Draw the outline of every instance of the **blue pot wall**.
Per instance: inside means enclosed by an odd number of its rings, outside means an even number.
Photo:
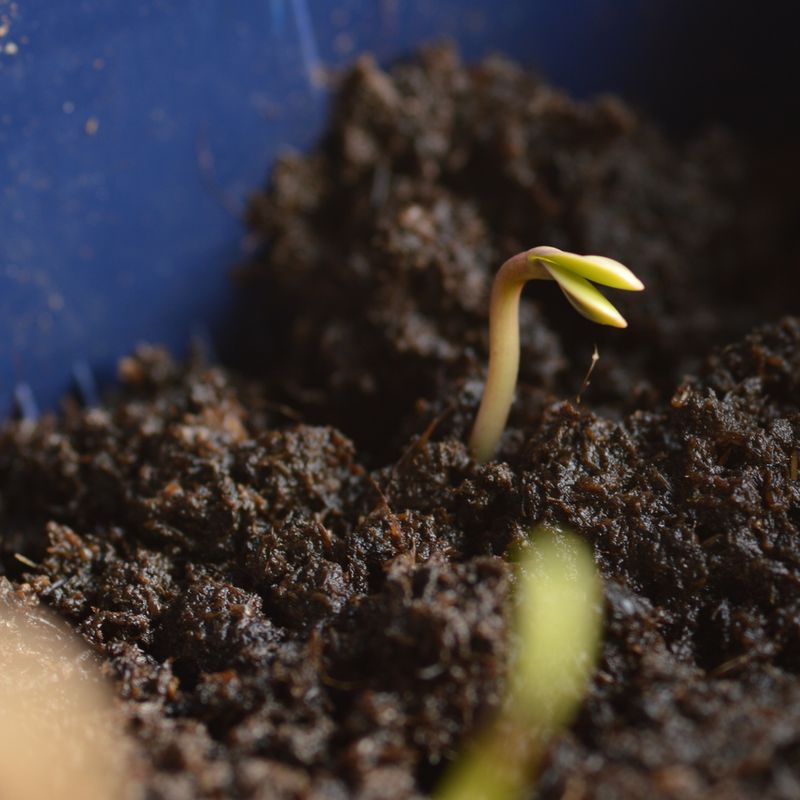
[[[797,91],[783,93],[778,78],[790,75],[790,21],[780,6],[735,11],[732,4],[661,0],[427,0],[141,0],[53,0],[38,2],[0,0],[0,307],[0,414],[6,415],[16,401],[28,410],[56,406],[62,393],[78,382],[88,397],[114,373],[116,359],[141,341],[162,342],[181,354],[193,334],[215,335],[224,328],[233,298],[228,269],[242,257],[244,233],[239,217],[248,194],[264,182],[275,154],[288,147],[305,148],[315,139],[324,118],[327,94],[316,79],[320,69],[343,64],[361,51],[372,50],[382,62],[406,53],[421,42],[448,36],[459,44],[465,59],[500,50],[542,70],[550,79],[579,95],[615,90],[680,130],[718,116],[757,133],[782,130]]]

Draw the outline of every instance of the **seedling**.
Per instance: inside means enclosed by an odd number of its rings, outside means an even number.
[[[506,696],[497,716],[485,727],[451,766],[434,796],[438,800],[516,800],[529,794],[539,763],[549,741],[569,724],[578,710],[596,662],[600,646],[602,622],[602,584],[589,549],[583,541],[565,532],[540,530],[533,537],[530,550],[521,557],[518,608],[515,624],[518,646],[516,656],[512,661]]]
[[[617,289],[641,291],[644,285],[627,267],[610,258],[590,255],[584,256],[562,251],[554,247],[540,246],[513,256],[502,265],[495,278],[490,300],[490,349],[488,373],[481,404],[471,433],[470,448],[479,464],[488,461],[494,456],[511,408],[519,367],[519,303],[521,292],[526,282],[533,279],[555,280],[570,303],[581,315],[597,323],[620,328],[628,327],[626,321],[608,299],[595,288],[590,281]]]

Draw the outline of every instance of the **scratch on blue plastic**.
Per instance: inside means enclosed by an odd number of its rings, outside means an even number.
[[[39,416],[39,409],[33,392],[29,384],[22,382],[17,384],[14,390],[14,407],[19,417],[24,420],[35,422]]]
[[[322,88],[322,62],[320,58],[309,9],[306,0],[291,0],[296,24],[301,55],[305,71],[310,88],[315,92]]]
[[[98,404],[99,398],[96,382],[91,368],[87,361],[81,360],[73,364],[72,373],[79,397],[84,406],[91,408]]]
[[[270,0],[271,28],[276,37],[282,36],[285,31],[285,8],[286,0]]]

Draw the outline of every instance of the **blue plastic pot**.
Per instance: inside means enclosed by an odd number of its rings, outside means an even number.
[[[791,79],[789,8],[734,9],[732,4],[660,0],[492,0],[131,0],[51,0],[39,3],[0,1],[0,416],[17,404],[26,413],[56,405],[60,395],[76,383],[88,400],[114,373],[115,361],[141,341],[163,342],[180,354],[194,334],[215,335],[225,328],[233,291],[228,269],[241,258],[245,232],[239,218],[248,194],[264,182],[275,155],[285,147],[305,148],[314,140],[324,119],[326,96],[317,79],[321,68],[341,65],[367,49],[384,61],[406,53],[421,42],[446,36],[458,42],[466,59],[501,50],[541,70],[551,79],[579,95],[615,90],[680,130],[717,116],[749,129],[780,131],[797,91],[785,92],[778,78]]]

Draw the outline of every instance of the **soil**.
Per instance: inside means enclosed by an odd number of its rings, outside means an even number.
[[[513,638],[508,615],[515,574],[505,557],[538,524],[566,526],[590,542],[605,580],[605,634],[600,663],[576,722],[551,744],[531,798],[797,798],[800,787],[800,320],[793,316],[800,292],[795,161],[773,152],[759,154],[719,129],[674,142],[615,97],[579,103],[500,57],[465,67],[450,47],[435,47],[385,72],[364,58],[343,77],[327,134],[311,154],[282,158],[266,191],[253,199],[249,222],[265,248],[242,272],[250,305],[240,314],[249,342],[237,352],[246,374],[193,359],[180,366],[158,349],[142,348],[119,365],[124,388],[100,409],[67,404],[62,415],[7,424],[0,435],[0,603],[28,610],[41,602],[68,619],[97,653],[143,755],[139,781],[149,798],[415,798],[429,795],[446,764],[500,701]],[[487,297],[493,271],[511,253],[542,243],[617,257],[648,286],[642,295],[613,297],[631,327],[621,333],[580,321],[551,285],[536,284],[524,293],[519,396],[497,461],[477,466],[463,445],[479,400],[487,353]],[[590,384],[576,400],[595,342],[601,355]]]

